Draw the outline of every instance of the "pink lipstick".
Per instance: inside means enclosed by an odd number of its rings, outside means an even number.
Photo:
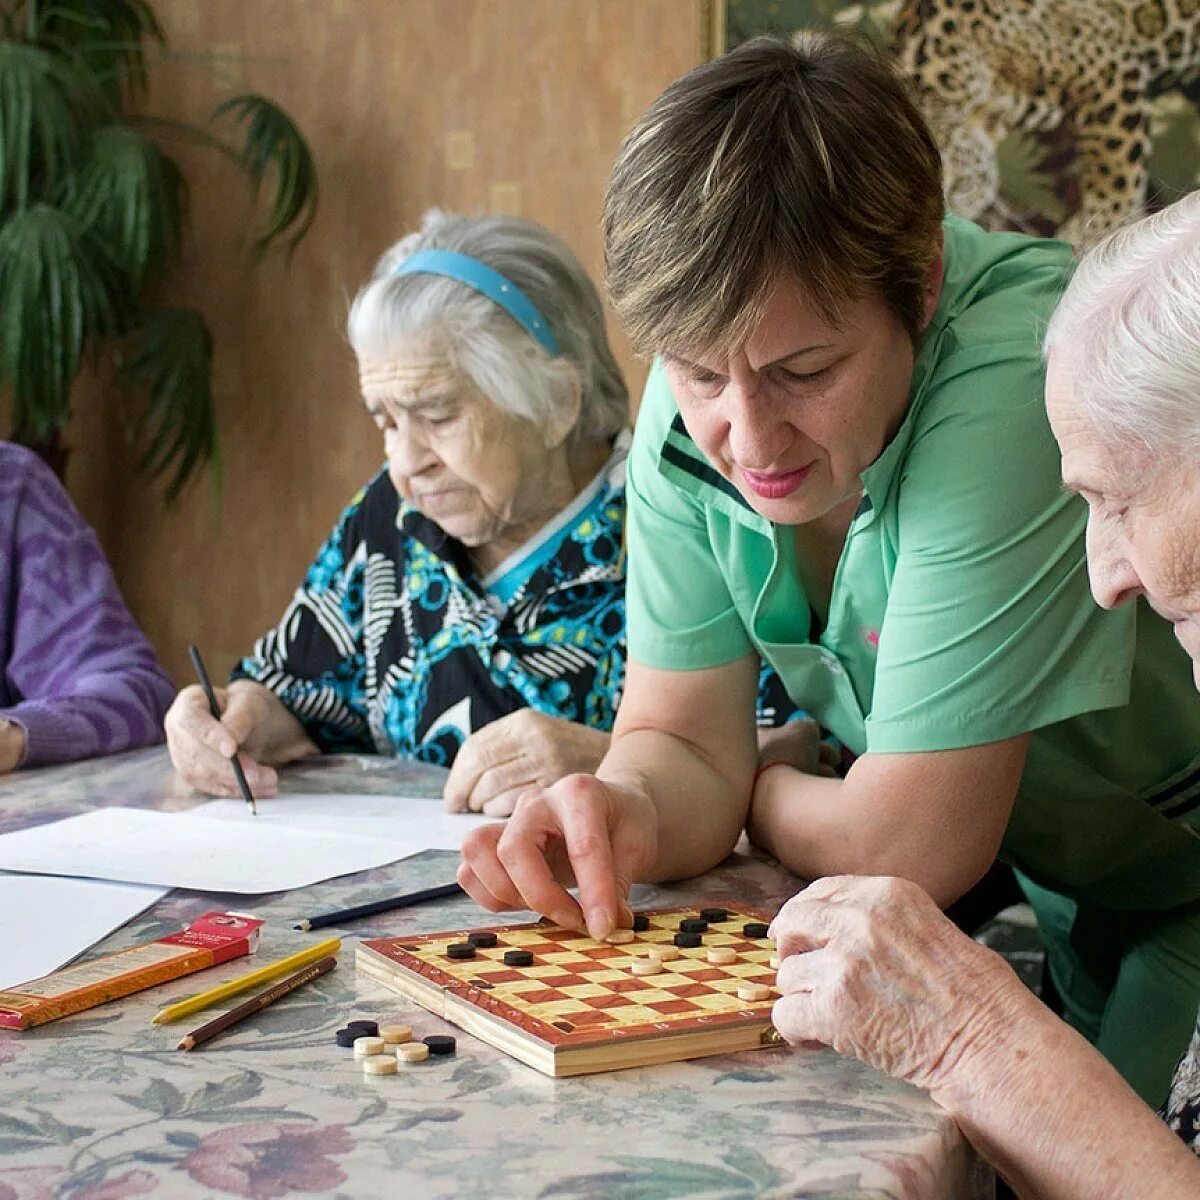
[[[799,469],[782,473],[766,474],[752,472],[740,467],[742,475],[750,489],[757,495],[767,499],[779,499],[787,496],[797,490],[811,471],[814,464],[810,463]]]

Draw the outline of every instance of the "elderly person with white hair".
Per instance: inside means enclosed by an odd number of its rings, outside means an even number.
[[[959,933],[919,887],[899,879],[843,877],[821,879],[785,905],[771,928],[782,956],[775,1024],[794,1043],[823,1043],[928,1089],[1022,1196],[1075,1200],[1200,1196],[1200,1167],[1183,1143],[1200,1153],[1200,1026],[1180,1064],[1164,1111],[1176,1139],[1086,1041],[1029,993],[1001,958]],[[1060,451],[1064,484],[1088,502],[1087,558],[1094,599],[1107,609],[1144,597],[1190,654],[1200,687],[1200,254],[1200,192],[1109,236],[1084,258],[1054,315],[1047,334],[1047,410]],[[1077,972],[1097,971],[1081,937],[1072,948]],[[1200,779],[1192,778],[1185,796],[1200,792]]]
[[[256,796],[277,791],[276,766],[317,752],[356,751],[405,756],[453,768],[445,793],[448,807],[506,814],[522,788],[596,766],[606,749],[624,676],[624,464],[629,441],[627,390],[608,343],[601,300],[579,261],[561,241],[533,222],[506,216],[470,218],[432,211],[416,231],[386,252],[351,307],[348,330],[367,410],[382,434],[388,464],[353,498],[279,622],[236,667],[216,721],[197,687],[182,690],[165,721],[172,759],[188,783],[209,793],[237,794],[229,758],[237,752]],[[763,671],[759,719],[772,726],[797,713],[773,674]]]

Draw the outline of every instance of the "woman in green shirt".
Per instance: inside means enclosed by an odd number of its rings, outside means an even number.
[[[938,152],[898,78],[884,60],[841,40],[810,36],[793,44],[756,40],[682,78],[659,99],[629,136],[613,174],[605,216],[609,293],[635,345],[658,356],[638,419],[628,472],[630,669],[612,746],[598,772],[525,794],[507,826],[477,831],[466,847],[459,880],[485,907],[529,907],[602,936],[627,919],[626,893],[632,880],[686,877],[707,870],[728,853],[743,826],[798,875],[889,874],[913,879],[945,907],[977,881],[1000,850],[1017,868],[1038,913],[1069,1014],[1149,1100],[1160,1101],[1200,996],[1200,841],[1200,719],[1187,658],[1153,613],[1099,611],[1090,600],[1084,557],[1085,504],[1060,488],[1057,451],[1043,410],[1040,335],[1074,262],[1068,246],[980,229],[943,213]],[[752,722],[756,654],[776,668],[791,696],[857,757],[842,778],[822,774],[816,744],[787,764],[757,763]],[[577,881],[579,905],[562,887]]]

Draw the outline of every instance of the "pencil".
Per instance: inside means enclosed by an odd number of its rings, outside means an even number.
[[[185,1036],[178,1044],[178,1050],[189,1051],[217,1036],[235,1024],[263,1009],[294,990],[334,969],[338,963],[336,957],[328,956],[305,967],[298,972],[226,1013]]]
[[[211,714],[216,720],[220,721],[221,713],[208,675],[198,649],[195,645],[188,645],[188,652],[202,688],[206,696]],[[247,781],[241,764],[235,751],[231,763],[235,777],[242,795],[252,814],[257,815],[256,803]]]
[[[301,921],[292,927],[297,930],[308,931],[331,925],[339,925],[352,920],[440,898],[463,894],[463,890],[457,883],[441,885],[402,895],[320,915]]]
[[[269,981],[324,957],[336,954],[342,944],[339,938],[330,938],[298,952],[264,965],[246,974],[213,988],[162,1008],[152,1019],[153,1024],[168,1023],[221,1002],[231,996]]]

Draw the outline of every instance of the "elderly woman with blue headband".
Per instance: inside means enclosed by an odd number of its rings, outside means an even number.
[[[348,329],[366,408],[383,435],[387,464],[350,503],[279,622],[238,665],[216,721],[195,686],[181,691],[165,723],[173,762],[190,785],[213,794],[237,794],[229,757],[237,752],[256,795],[277,790],[276,766],[319,752],[376,752],[450,766],[447,807],[505,815],[524,788],[597,766],[606,749],[624,676],[624,463],[629,439],[627,390],[607,340],[601,299],[580,263],[562,242],[534,222],[503,216],[469,218],[433,211],[417,231],[386,252],[351,307]],[[795,712],[775,677],[764,672],[759,718],[776,725]]]

